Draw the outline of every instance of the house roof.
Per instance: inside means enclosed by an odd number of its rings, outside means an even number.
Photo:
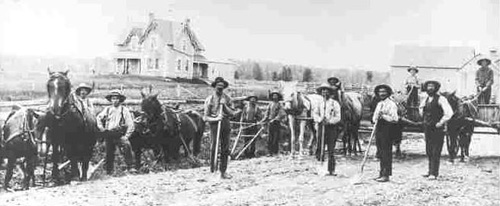
[[[122,36],[125,37],[121,39],[125,39],[120,43],[118,43],[119,46],[123,46],[128,44],[133,36],[141,37],[143,34],[144,29],[140,27],[133,27],[129,30],[128,30],[126,34]]]
[[[185,32],[188,36],[195,50],[203,51],[205,50],[203,46],[199,40],[194,33],[189,24],[167,20],[158,19],[154,19],[148,23],[145,29],[139,27],[135,27],[131,29],[122,44],[118,45],[123,46],[129,43],[132,36],[137,35],[140,37],[139,42],[141,44],[144,42],[151,31],[156,30],[159,36],[168,44],[172,45],[174,42],[174,38],[176,30],[178,31],[179,28],[182,28],[182,32]]]
[[[471,60],[475,56],[475,52],[474,48],[470,47],[444,47],[446,46],[438,47],[423,46],[401,45],[396,45],[394,51],[393,58],[390,66],[403,67],[407,67],[413,65],[420,67],[443,68],[452,68],[459,69],[467,62]]]

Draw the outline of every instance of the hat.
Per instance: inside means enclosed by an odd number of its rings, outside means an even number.
[[[329,85],[330,84],[324,83],[320,85],[316,90],[316,92],[320,94],[323,89],[328,89],[330,94],[335,90]]]
[[[75,91],[77,95],[78,93],[79,95],[80,90],[83,89],[88,89],[90,94],[91,90],[92,92],[92,87],[85,83],[80,83],[76,89]]]
[[[124,102],[126,98],[121,92],[120,90],[113,90],[109,93],[111,94],[106,95],[105,98],[109,101],[111,101],[111,99],[113,96],[117,96],[120,100],[120,102]]]
[[[256,98],[257,101],[258,99],[258,97],[254,94],[252,93],[245,98],[246,101],[250,101],[251,98]]]
[[[272,99],[273,94],[277,94],[279,96],[279,100],[282,100],[283,98],[282,94],[277,90],[272,90],[269,94],[269,98]]]
[[[417,66],[412,66],[414,65],[410,66],[407,70],[409,73],[411,70],[415,70],[417,74],[419,71],[419,70]]]
[[[333,83],[334,84],[330,86],[332,86],[341,87],[341,83],[340,80],[336,77],[331,77],[327,79],[327,81],[329,84],[331,80]]]
[[[483,58],[477,61],[478,66],[479,64],[480,66],[482,61],[486,61],[489,66],[491,64],[491,60],[487,58]]]
[[[380,84],[382,85],[378,85],[374,88],[374,92],[377,97],[378,95],[378,93],[380,89],[384,89],[390,94],[388,95],[392,95],[393,93],[392,88],[389,86],[385,84]]]
[[[440,88],[441,84],[437,81],[433,80],[428,80],[430,81],[426,81],[423,86],[423,89],[421,90],[426,91],[428,84],[434,84],[436,88],[436,90],[437,92]]]
[[[225,84],[224,87],[225,88],[226,88],[230,85],[229,84],[228,82],[223,79],[225,78],[220,77],[216,77],[214,81],[215,82],[212,82],[211,86],[214,87],[215,87],[217,83],[221,82]]]

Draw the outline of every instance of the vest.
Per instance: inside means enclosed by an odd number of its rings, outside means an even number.
[[[426,103],[423,109],[423,117],[424,125],[429,126],[433,126],[440,121],[444,114],[443,110],[439,104],[439,100],[440,96],[436,95],[431,102],[428,102],[428,98],[426,99]]]

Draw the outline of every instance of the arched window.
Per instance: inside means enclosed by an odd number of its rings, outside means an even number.
[[[188,71],[189,67],[189,61],[190,60],[186,59],[185,70]]]
[[[181,71],[179,70],[181,70],[181,65],[182,63],[180,59],[178,59],[177,62],[177,70]]]

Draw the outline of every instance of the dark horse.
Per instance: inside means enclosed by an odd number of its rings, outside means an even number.
[[[477,115],[477,110],[473,104],[469,101],[463,101],[455,95],[455,91],[451,93],[445,92],[440,94],[447,99],[454,113],[452,117],[447,124],[448,127],[447,132],[447,146],[449,153],[451,163],[457,155],[460,148],[461,153],[460,160],[462,162],[469,157],[469,147],[471,142],[471,138],[474,130],[474,121],[470,121],[466,119],[474,120]]]
[[[86,120],[86,116],[92,115],[78,109],[74,95],[71,95],[71,84],[67,75],[68,71],[64,72],[51,72],[49,69],[49,79],[47,83],[47,89],[49,100],[49,104],[47,111],[45,125],[48,129],[47,134],[47,139],[52,149],[52,177],[58,183],[60,183],[59,170],[58,165],[62,160],[64,155],[70,160],[71,170],[71,179],[78,179],[80,175],[78,167],[78,163],[82,164],[82,172],[80,180],[83,181],[87,180],[87,172],[90,160],[96,140],[95,133],[96,129],[96,125]]]
[[[196,156],[200,153],[201,140],[204,131],[205,125],[201,115],[195,111],[179,112],[175,111],[171,108],[162,105],[157,98],[158,94],[152,95],[147,95],[141,92],[142,98],[141,108],[143,113],[140,121],[136,121],[136,124],[143,125],[136,129],[134,137],[131,138],[131,143],[136,156],[136,166],[140,168],[140,158],[143,148],[152,148],[158,152],[162,150],[164,161],[169,161],[170,156],[176,160],[179,158],[179,151],[181,146],[183,147],[186,155],[190,154],[191,150],[188,145],[193,141],[193,147],[192,154]]]
[[[10,190],[9,182],[10,182],[17,159],[24,157],[24,160],[21,167],[23,169],[24,177],[22,189],[28,189],[30,184],[30,179],[34,185],[34,170],[36,165],[37,155],[37,141],[39,141],[43,131],[38,125],[38,121],[39,115],[32,109],[23,108],[11,114],[6,121],[3,130],[3,134],[2,143],[0,149],[0,158],[8,158],[8,164],[4,184],[4,189]]]

